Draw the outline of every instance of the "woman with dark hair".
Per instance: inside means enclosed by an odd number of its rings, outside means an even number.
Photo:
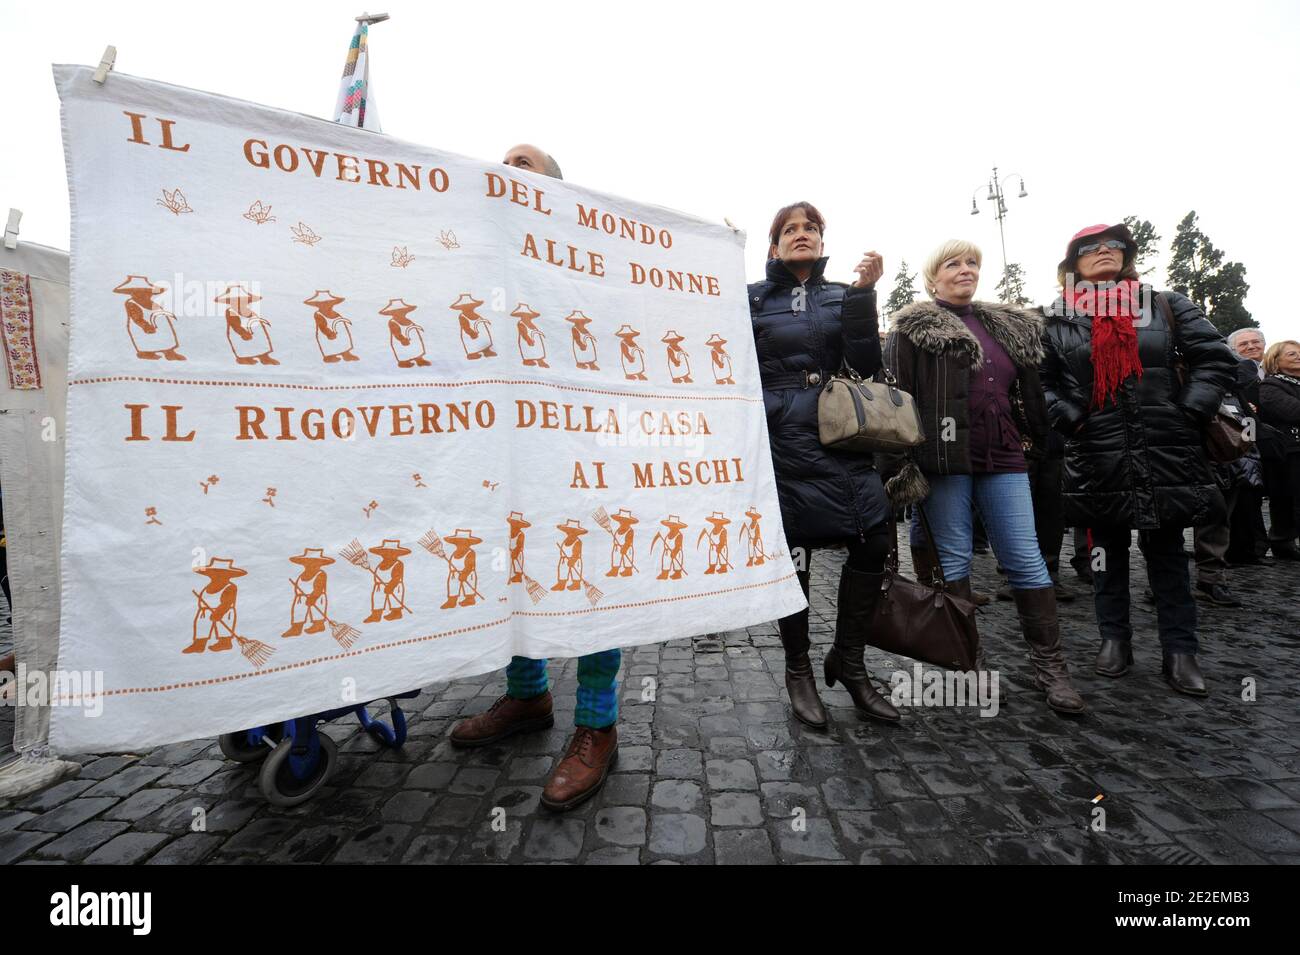
[[[1095,670],[1105,676],[1122,677],[1132,663],[1129,578],[1130,531],[1137,529],[1155,602],[1165,678],[1176,691],[1201,697],[1208,693],[1197,659],[1196,612],[1184,543],[1184,528],[1224,519],[1225,505],[1203,448],[1202,434],[1234,378],[1236,362],[1220,334],[1192,301],[1174,292],[1159,293],[1140,283],[1134,265],[1137,246],[1126,225],[1096,225],[1074,234],[1057,272],[1064,294],[1048,312],[1042,375],[1051,423],[1067,439],[1064,485],[1065,520],[1089,527],[1093,551],[1095,607],[1102,639]]]
[[[932,301],[916,302],[895,312],[886,348],[887,365],[901,388],[915,396],[926,439],[909,454],[888,485],[895,506],[919,501],[934,536],[934,548],[948,589],[956,596],[972,600],[973,524],[977,513],[982,519],[994,551],[1009,580],[1036,683],[1052,709],[1067,714],[1080,714],[1087,707],[1070,680],[1061,637],[1055,587],[1039,548],[1026,454],[1046,452],[1048,424],[1037,368],[1042,356],[1040,316],[1023,308],[975,299],[983,254],[969,241],[950,240],[932,251],[923,268],[924,286]],[[932,567],[919,512],[911,525],[911,549],[919,580],[931,577]]]
[[[848,545],[848,556],[839,583],[834,643],[825,660],[824,673],[828,687],[842,681],[859,713],[882,721],[897,722],[900,714],[872,685],[864,663],[866,630],[881,590],[885,560],[889,547],[889,506],[870,455],[837,452],[821,446],[818,428],[818,397],[824,381],[846,363],[864,378],[873,375],[881,363],[874,285],[884,271],[881,256],[869,251],[855,268],[858,277],[851,287],[824,279],[823,218],[813,205],[802,201],[781,209],[772,222],[766,280],[749,285],[748,291],[783,526],[804,594],[808,595],[812,548]],[[824,728],[826,720],[809,657],[809,611],[805,610],[778,621],[786,659],[786,684],[795,716],[810,727]]]

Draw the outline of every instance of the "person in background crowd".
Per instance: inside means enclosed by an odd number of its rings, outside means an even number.
[[[1093,546],[1103,548],[1094,573],[1095,607],[1102,639],[1096,662],[1098,674],[1121,677],[1132,663],[1129,578],[1131,531],[1137,528],[1156,605],[1164,675],[1175,691],[1206,696],[1206,682],[1197,662],[1196,610],[1183,543],[1183,528],[1222,519],[1225,507],[1202,444],[1202,432],[1232,382],[1235,360],[1223,339],[1192,301],[1175,293],[1163,293],[1164,303],[1139,281],[1134,264],[1136,244],[1126,225],[1096,225],[1081,230],[1071,238],[1057,274],[1064,293],[1048,311],[1042,374],[1051,422],[1066,438],[1064,503],[1067,520],[1090,528]],[[1179,349],[1186,367],[1186,384],[1180,384],[1171,345]]]
[[[886,722],[898,722],[900,713],[873,687],[864,663],[867,629],[882,588],[885,559],[889,550],[889,505],[870,455],[841,452],[821,446],[818,428],[818,398],[823,380],[840,368],[842,359],[862,377],[872,376],[881,365],[875,285],[884,270],[881,256],[869,251],[855,267],[857,278],[850,287],[824,279],[827,260],[823,255],[824,218],[811,203],[800,202],[781,208],[772,221],[766,279],[749,285],[748,294],[782,521],[801,587],[807,597],[813,548],[848,545],[848,555],[839,582],[834,643],[824,662],[826,685],[842,682],[860,714]],[[827,726],[826,713],[818,695],[809,655],[809,610],[778,620],[786,661],[785,679],[793,712],[800,721],[817,729]]]
[[[618,703],[616,679],[621,665],[621,649],[615,648],[579,657],[577,703],[574,715],[575,729],[564,755],[549,776],[541,796],[542,805],[554,811],[565,811],[578,805],[599,791],[616,759]],[[507,691],[485,712],[460,722],[451,730],[450,741],[456,747],[482,747],[515,734],[544,729],[553,725],[553,702],[548,686],[547,661],[515,656],[506,670]],[[525,144],[509,150],[504,164],[560,179],[560,168],[553,158],[534,146]]]
[[[1244,457],[1226,464],[1212,463],[1212,470],[1224,498],[1227,513],[1222,520],[1196,525],[1193,536],[1197,573],[1196,596],[1219,606],[1238,607],[1243,604],[1228,587],[1228,563],[1260,563],[1254,549],[1253,530],[1247,514],[1248,542],[1243,546],[1239,531],[1237,541],[1240,553],[1234,554],[1231,546],[1234,526],[1240,527],[1243,517],[1241,512],[1248,511],[1252,502],[1258,510],[1258,495],[1263,485],[1259,454],[1253,447]],[[1253,363],[1239,358],[1234,369],[1235,380],[1224,396],[1223,406],[1240,418],[1255,417],[1255,412],[1244,394],[1259,383]]]
[[[1275,434],[1275,449],[1281,455],[1292,507],[1293,526],[1300,526],[1300,343],[1292,340],[1277,342],[1267,350],[1263,364],[1266,375],[1259,388],[1261,422],[1272,428]],[[1280,515],[1273,513],[1275,522]]]
[[[1269,499],[1270,523],[1266,533],[1267,543],[1275,558],[1286,560],[1300,560],[1300,548],[1296,545],[1297,531],[1293,516],[1294,508],[1286,474],[1286,460],[1280,435],[1262,422],[1257,430],[1257,442],[1263,466],[1265,494]],[[1247,328],[1234,331],[1228,337],[1229,344],[1241,358],[1251,361],[1258,381],[1245,394],[1254,414],[1258,414],[1260,384],[1266,375],[1263,366],[1266,343],[1264,336],[1258,329]],[[1256,523],[1256,532],[1262,534],[1263,521],[1261,513]]]
[[[1243,485],[1239,492],[1239,499],[1230,519],[1230,541],[1227,554],[1228,565],[1261,564],[1269,548],[1269,537],[1262,513],[1266,484],[1263,474],[1259,428],[1256,428],[1254,454],[1260,466],[1259,487],[1254,482]],[[1258,421],[1258,388],[1263,376],[1262,361],[1265,344],[1264,335],[1256,328],[1243,328],[1231,332],[1227,337],[1228,344],[1242,362],[1237,372],[1239,397],[1245,401],[1243,411],[1246,416]],[[1300,559],[1300,550],[1296,550],[1296,557]]]
[[[1008,576],[1037,682],[1052,709],[1073,715],[1086,707],[1071,682],[1061,640],[1054,584],[1038,547],[1025,452],[1045,446],[1048,427],[1044,396],[1037,369],[1042,356],[1041,319],[1032,312],[1002,304],[974,301],[983,255],[972,242],[951,240],[936,248],[923,267],[924,288],[934,301],[914,303],[893,313],[884,362],[903,389],[915,397],[926,439],[903,460],[892,456],[890,490],[895,505],[920,501],[934,534],[939,563],[951,592],[970,600],[973,552],[972,525],[976,509],[983,520],[994,552]],[[927,579],[930,563],[919,518],[911,527],[912,555],[919,579]]]

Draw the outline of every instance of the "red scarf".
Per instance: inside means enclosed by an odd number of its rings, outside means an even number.
[[[1094,372],[1092,407],[1100,410],[1130,375],[1141,376],[1143,371],[1138,351],[1137,336],[1133,321],[1140,313],[1138,280],[1129,279],[1114,284],[1106,283],[1099,287],[1090,283],[1072,290],[1071,306],[1076,313],[1083,313],[1092,317],[1091,356]]]

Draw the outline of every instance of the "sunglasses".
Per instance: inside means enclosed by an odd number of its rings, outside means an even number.
[[[1095,242],[1080,245],[1077,250],[1077,257],[1083,257],[1094,253],[1103,248],[1114,250],[1123,250],[1127,248],[1127,243],[1118,239],[1110,239],[1103,242]]]

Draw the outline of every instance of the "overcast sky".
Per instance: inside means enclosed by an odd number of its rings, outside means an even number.
[[[1030,196],[1019,200],[1008,182],[1007,257],[1025,265],[1036,300],[1053,298],[1055,268],[1069,236],[1082,226],[1134,214],[1154,222],[1166,251],[1178,220],[1195,208],[1210,239],[1249,269],[1248,306],[1270,339],[1300,336],[1289,228],[1300,219],[1296,122],[1300,88],[1300,3],[955,3],[889,4],[652,2],[446,3],[370,0],[393,18],[371,29],[372,80],[386,134],[439,148],[494,160],[516,141],[533,141],[556,156],[568,180],[716,220],[727,217],[748,231],[747,271],[761,278],[770,216],[782,204],[807,198],[826,214],[831,276],[845,281],[862,251],[876,249],[886,257],[885,295],[902,257],[916,267],[932,247],[949,236],[973,239],[986,253],[981,297],[993,298],[1001,261],[997,224],[985,188],[992,166],[1023,175]],[[22,238],[68,248],[68,204],[52,63],[96,64],[106,43],[116,44],[120,71],[330,118],[359,2],[84,3],[0,0],[6,39],[6,129],[0,156],[0,204],[23,208]],[[1153,277],[1164,286],[1164,260]]]

